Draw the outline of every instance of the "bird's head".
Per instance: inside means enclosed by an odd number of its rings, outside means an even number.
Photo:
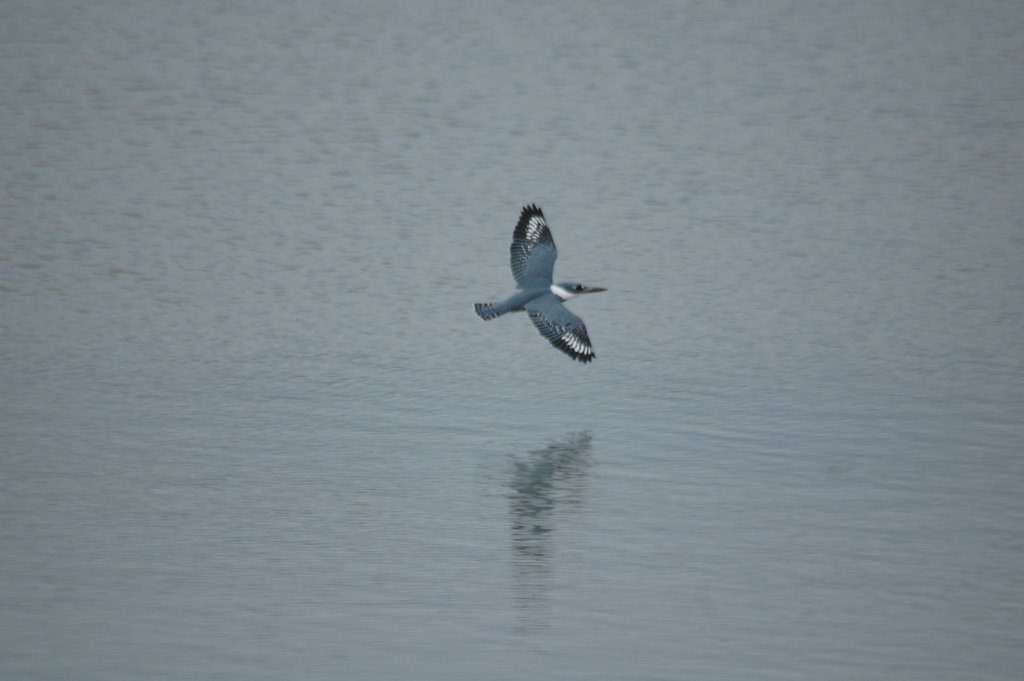
[[[564,301],[582,294],[602,292],[606,290],[605,288],[588,286],[574,282],[561,282],[551,286],[551,291]]]

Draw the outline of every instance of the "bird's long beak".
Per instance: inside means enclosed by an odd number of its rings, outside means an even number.
[[[602,292],[608,289],[600,287],[595,287],[583,286],[580,293],[591,293]]]

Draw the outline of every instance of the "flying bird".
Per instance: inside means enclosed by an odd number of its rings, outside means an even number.
[[[541,209],[533,204],[524,206],[514,232],[510,252],[511,269],[519,291],[502,302],[494,303],[475,303],[474,310],[481,319],[490,320],[510,312],[526,311],[537,330],[555,347],[575,360],[585,363],[592,361],[595,355],[592,344],[582,319],[566,308],[563,303],[581,294],[601,292],[604,288],[587,286],[574,282],[553,283],[553,271],[557,250]]]

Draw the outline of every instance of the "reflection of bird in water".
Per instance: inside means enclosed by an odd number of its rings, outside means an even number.
[[[550,531],[548,516],[557,503],[580,503],[579,477],[583,471],[584,459],[590,448],[591,436],[588,432],[574,435],[563,441],[553,442],[543,449],[533,450],[531,460],[516,462],[512,487],[516,492],[513,496],[513,514],[518,522],[513,526],[534,533],[544,533]]]
[[[510,497],[511,532],[516,579],[517,602],[525,608],[543,602],[551,571],[551,552],[554,539],[554,513],[557,508],[578,508],[583,500],[585,477],[591,446],[591,435],[585,431],[551,443],[544,448],[532,451],[529,460],[516,462],[511,485],[513,492]]]

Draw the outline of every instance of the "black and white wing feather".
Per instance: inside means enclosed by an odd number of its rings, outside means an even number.
[[[513,241],[510,247],[510,257],[512,273],[517,283],[521,288],[538,287],[548,287],[552,284],[553,268],[558,253],[542,212],[536,205],[531,204],[524,207],[514,231]]]
[[[555,347],[574,359],[583,363],[588,363],[594,359],[595,354],[583,320],[565,307],[556,295],[549,293],[536,298],[525,306],[531,320],[540,333]]]

